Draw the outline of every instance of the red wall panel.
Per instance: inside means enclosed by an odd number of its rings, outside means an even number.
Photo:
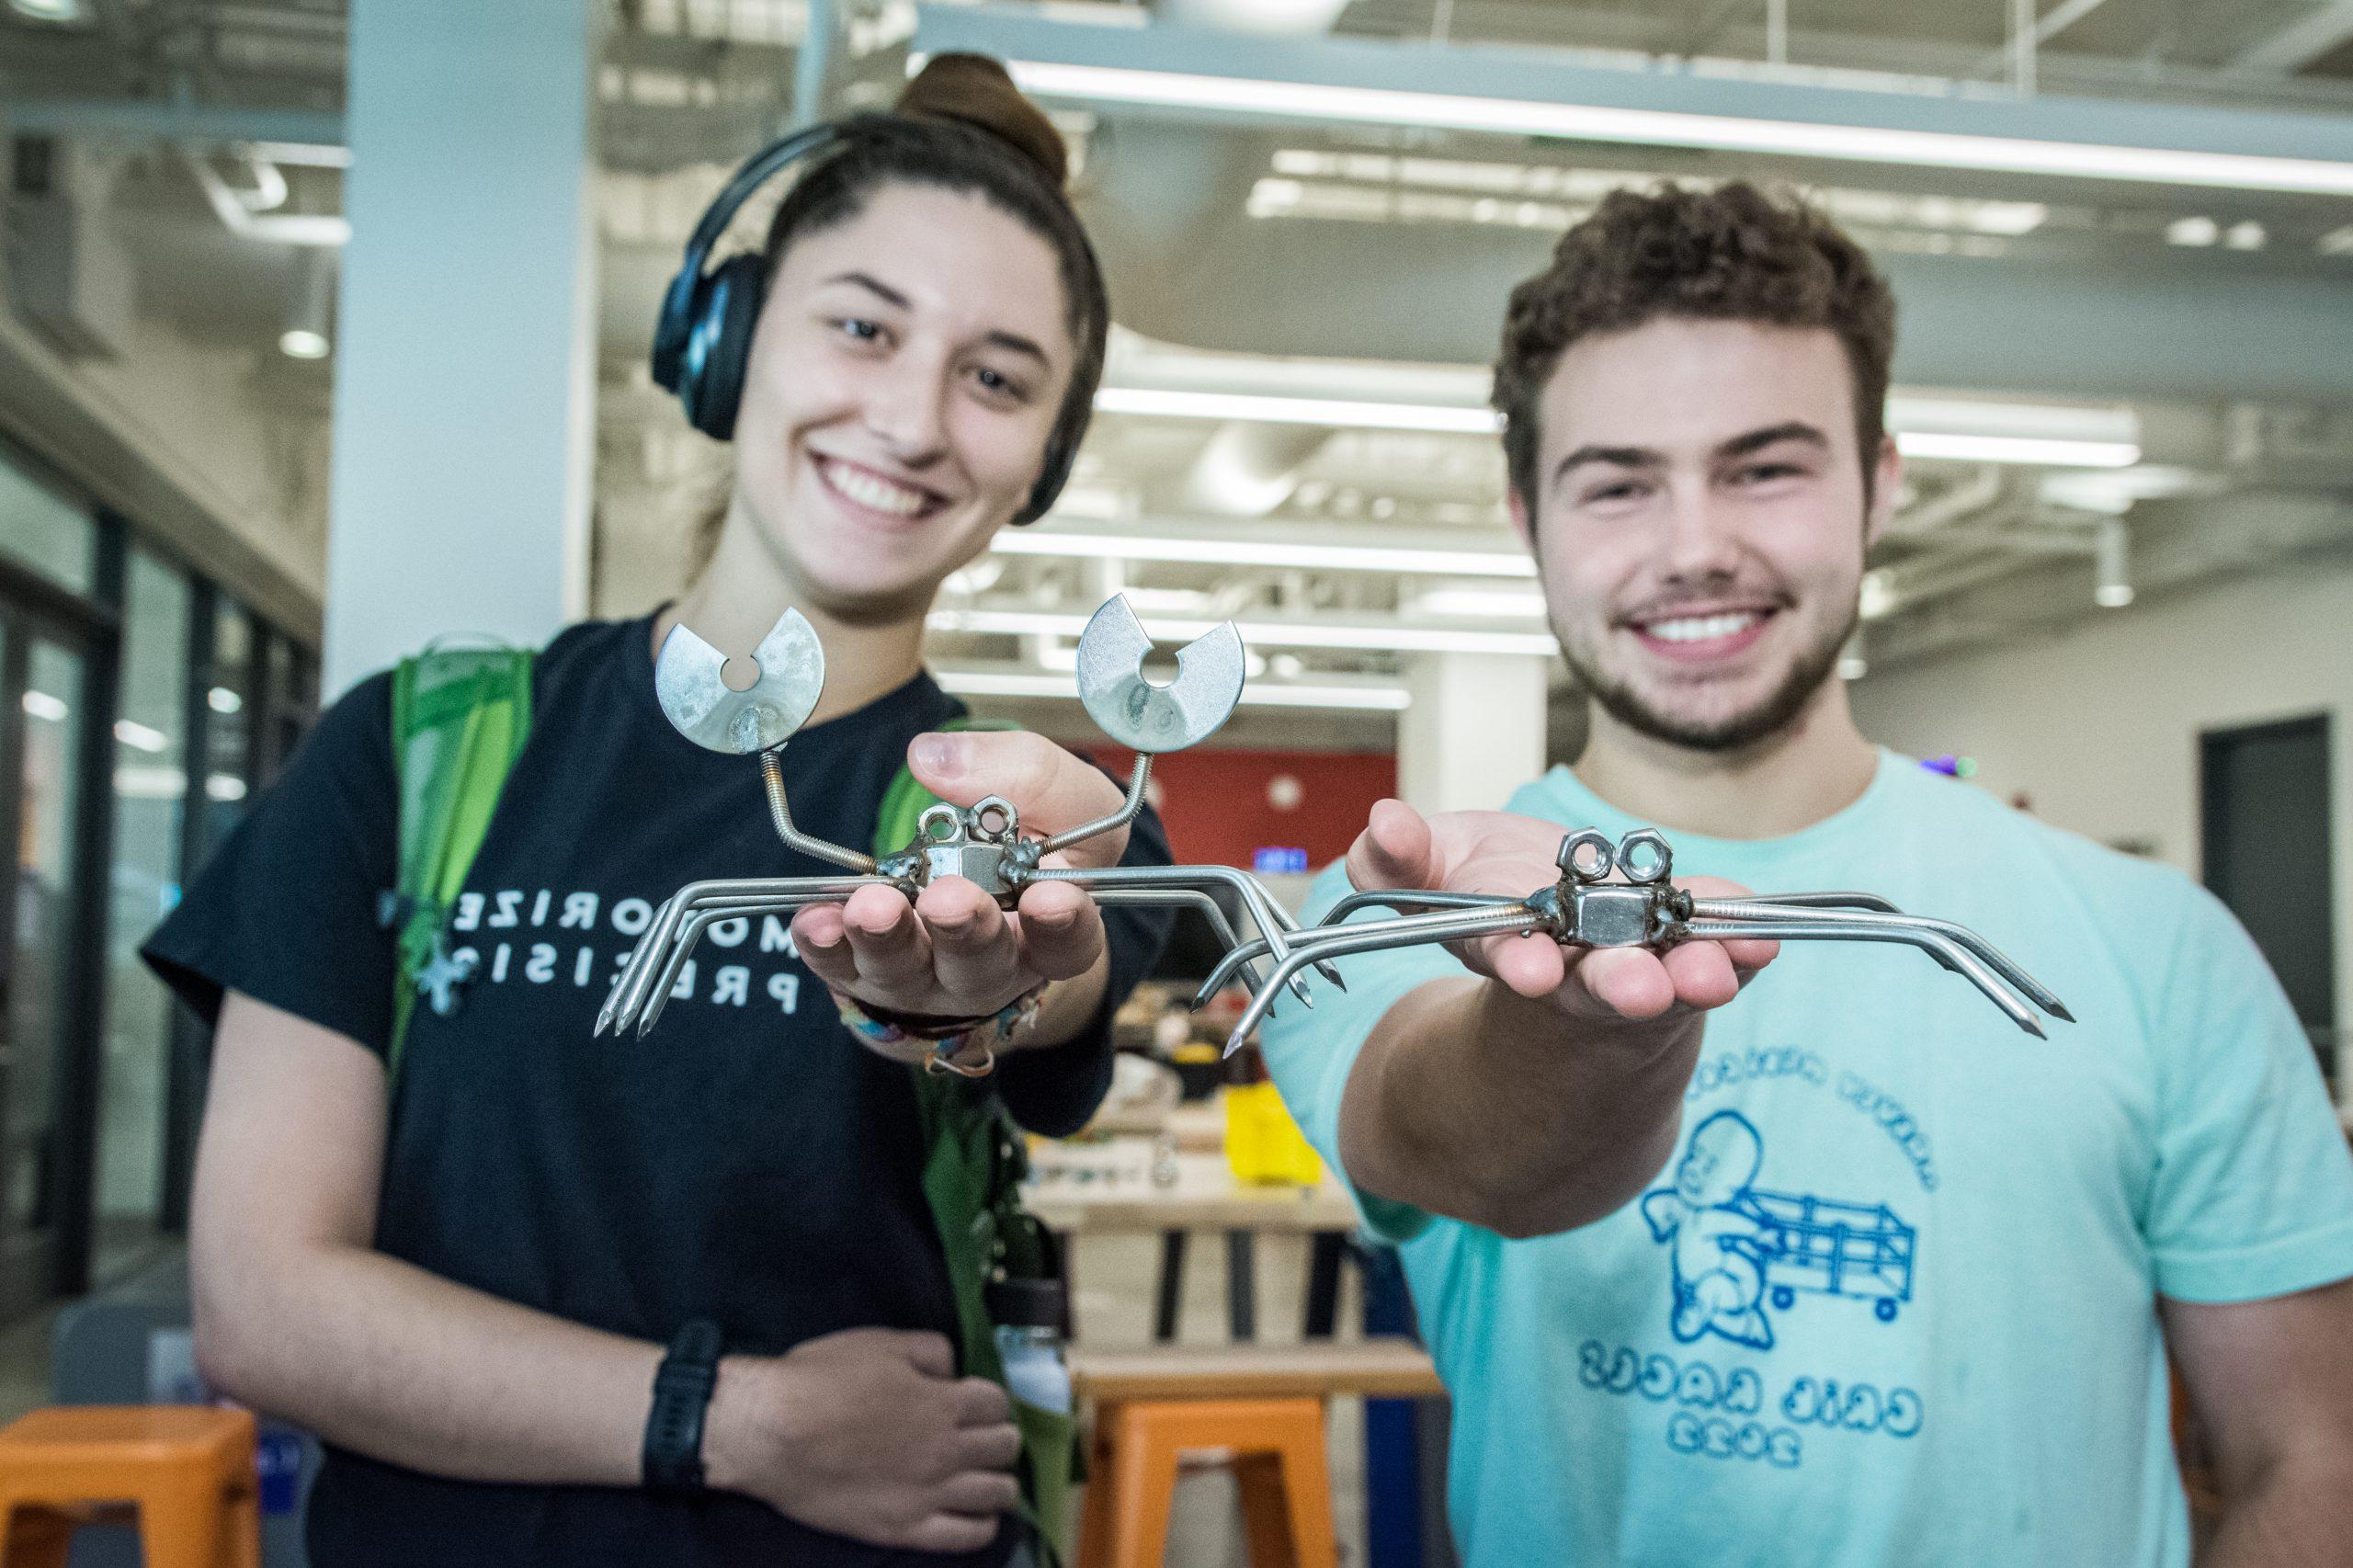
[[[1249,869],[1258,848],[1279,847],[1305,849],[1310,869],[1341,858],[1366,824],[1372,804],[1396,792],[1396,767],[1394,754],[1223,750],[1178,753],[1158,758],[1153,770],[1155,801],[1178,862],[1225,864]],[[1103,746],[1091,754],[1123,778],[1132,765],[1132,753]]]

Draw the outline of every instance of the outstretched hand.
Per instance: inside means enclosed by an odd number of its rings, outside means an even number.
[[[1096,903],[1081,888],[1056,882],[1025,888],[1014,911],[1006,911],[966,878],[946,877],[925,888],[913,903],[889,886],[864,887],[840,903],[803,908],[792,920],[793,937],[803,960],[823,982],[854,999],[894,1011],[958,1017],[991,1015],[1043,982],[1075,979],[1091,971],[1104,952],[1105,930]],[[924,733],[910,745],[907,765],[917,780],[946,801],[965,808],[992,794],[1013,803],[1024,830],[1051,835],[1113,814],[1122,792],[1099,770],[1044,737],[1022,732]],[[1044,858],[1047,867],[1099,867],[1117,863],[1128,835],[1121,827]],[[910,1062],[926,1053],[920,1041],[875,1049]]]
[[[1591,949],[1506,934],[1449,945],[1468,967],[1528,998],[1550,1000],[1571,1017],[1645,1021],[1722,1006],[1777,954],[1779,943],[1755,938],[1687,941],[1661,952],[1643,948]],[[1500,812],[1458,812],[1426,817],[1400,801],[1380,801],[1347,857],[1348,879],[1360,891],[1415,888],[1524,897],[1559,877],[1555,858],[1564,831],[1556,824]],[[1710,897],[1739,897],[1747,891],[1717,879],[1679,880],[1677,885]]]

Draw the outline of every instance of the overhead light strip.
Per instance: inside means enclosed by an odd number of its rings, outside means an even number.
[[[1550,657],[1558,648],[1550,633],[1420,627],[1308,622],[1241,622],[1236,627],[1246,643],[1256,648],[1328,648],[1407,652],[1470,652]],[[1079,613],[946,608],[930,611],[926,624],[936,631],[1012,635],[1040,634],[1075,637],[1083,631],[1089,617]],[[1223,624],[1218,619],[1155,619],[1153,631],[1163,641],[1190,641]]]
[[[1230,111],[1274,118],[1403,126],[1984,171],[2342,196],[2353,194],[2353,164],[2293,157],[2036,140],[1896,128],[1771,119],[1112,67],[1016,60],[1007,62],[1017,84],[1032,95],[1097,102]]]
[[[2058,468],[2126,468],[2137,463],[2142,453],[2136,443],[2123,442],[1939,432],[1900,432],[1895,433],[1898,449],[1905,457],[1981,462],[2029,464]]]
[[[1170,537],[1128,537],[1112,533],[1056,532],[1051,526],[1034,530],[1000,532],[991,545],[996,553],[1183,562],[1219,565],[1283,567],[1534,579],[1536,565],[1523,551],[1453,551],[1287,541]]]
[[[1094,405],[1097,412],[1174,417],[1493,435],[1499,427],[1499,418],[1492,409],[1477,406],[1379,402],[1169,389],[1105,387],[1097,393]]]
[[[1322,685],[1265,683],[1245,686],[1239,702],[1244,706],[1401,712],[1409,705],[1409,694],[1401,687],[1368,685]],[[1068,676],[1047,673],[941,668],[934,676],[943,689],[961,696],[1030,697],[1075,700],[1077,695]]]
[[[1315,425],[1337,427],[1493,435],[1499,429],[1500,417],[1491,409],[1463,405],[1374,402],[1168,389],[1103,388],[1095,400],[1097,412],[1167,417]],[[2046,437],[1972,432],[1897,430],[1898,449],[1907,457],[2063,467],[2113,468],[2130,466],[2140,460],[2140,447],[2130,441]],[[2013,415],[2016,412],[1996,407],[1995,412]]]

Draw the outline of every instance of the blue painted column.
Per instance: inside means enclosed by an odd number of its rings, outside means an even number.
[[[353,0],[347,126],[354,161],[345,188],[353,235],[344,258],[338,328],[324,678],[333,693],[446,631],[477,631],[534,644],[585,610],[593,438],[595,257],[593,113],[600,8],[595,0]]]

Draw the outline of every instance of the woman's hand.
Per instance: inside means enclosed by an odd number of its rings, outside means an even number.
[[[926,887],[913,904],[890,887],[865,887],[841,903],[805,907],[792,920],[793,937],[805,964],[824,982],[855,1000],[898,1012],[961,1017],[990,1016],[1044,982],[1076,980],[1097,969],[1106,943],[1101,917],[1092,899],[1075,885],[1050,883],[1027,887],[1011,913],[964,878],[948,877]],[[1054,834],[1116,812],[1123,794],[1102,772],[1042,736],[1018,732],[922,734],[909,747],[909,767],[919,781],[949,803],[967,807],[992,794],[1012,802],[1027,833]],[[1101,835],[1044,859],[1048,867],[1107,866],[1115,863],[1126,846],[1125,828]],[[923,1041],[872,1047],[896,1060],[915,1061],[929,1051]]]
[[[1723,1006],[1778,953],[1778,943],[1768,940],[1688,941],[1660,952],[1642,948],[1590,949],[1516,936],[1497,936],[1449,946],[1467,966],[1526,998],[1546,998],[1570,1017],[1644,1022]],[[1556,857],[1564,830],[1553,823],[1498,812],[1460,812],[1427,817],[1394,800],[1379,802],[1347,858],[1348,876],[1358,890],[1416,888],[1522,897],[1559,879]],[[1710,897],[1740,897],[1747,891],[1717,879],[1678,881],[1677,885]]]
[[[706,1445],[709,1484],[758,1498],[801,1523],[881,1547],[940,1553],[974,1551],[991,1543],[1020,1499],[1014,1471],[1021,1442],[1004,1390],[984,1379],[955,1376],[953,1351],[945,1337],[929,1332],[860,1327],[807,1340],[780,1358],[724,1358],[711,1400]]]

